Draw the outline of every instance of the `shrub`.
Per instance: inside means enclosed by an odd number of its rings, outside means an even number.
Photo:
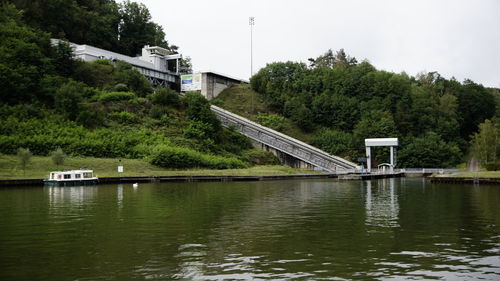
[[[25,174],[25,172],[26,166],[28,165],[30,161],[33,154],[30,152],[29,148],[27,149],[23,148],[19,148],[17,152],[17,156]]]
[[[152,118],[159,119],[164,115],[168,115],[168,108],[164,106],[157,105],[153,105],[150,110],[149,112],[149,116]]]
[[[67,156],[60,147],[51,153],[51,158],[53,163],[58,166],[61,165],[63,165],[65,160]]]
[[[130,100],[136,97],[134,93],[130,92],[102,92],[98,97],[98,101],[103,102],[112,102],[117,101]]]
[[[195,151],[190,149],[177,147],[163,146],[159,146],[155,148],[150,157],[150,163],[157,166],[168,168],[187,168],[198,167],[202,166],[202,157],[201,153]]]
[[[197,121],[190,121],[188,125],[184,130],[184,135],[185,137],[194,139],[198,140],[202,140],[207,138],[211,138],[213,137],[215,133],[213,127],[209,124],[203,122]]]
[[[145,105],[149,102],[148,101],[146,98],[139,97],[129,100],[130,103],[136,105]]]
[[[91,103],[93,104],[85,103],[81,103],[80,106],[80,111],[77,116],[76,121],[80,124],[88,128],[93,128],[98,127],[103,125],[105,120],[105,111],[103,105],[98,103]]]
[[[220,156],[208,155],[203,155],[202,160],[202,166],[212,169],[231,169],[244,168],[245,164],[240,160],[235,158],[229,158]]]
[[[253,165],[279,165],[280,163],[279,159],[272,153],[268,151],[253,149],[252,150],[248,150],[243,153],[243,159],[247,162]]]
[[[489,162],[485,164],[485,167],[487,171],[495,171],[500,170],[500,162]]]
[[[122,124],[132,124],[137,122],[138,120],[138,118],[136,114],[127,112],[123,111],[125,112],[114,112],[110,114],[110,117],[114,120]]]
[[[154,148],[149,158],[149,162],[154,165],[167,168],[187,168],[204,167],[212,169],[225,169],[242,168],[246,166],[241,160],[234,158],[226,158],[226,157],[203,154],[187,148],[175,147],[161,145]]]
[[[241,151],[253,148],[252,147],[252,143],[250,139],[237,131],[234,126],[228,127],[230,128],[222,130],[222,143],[220,144],[224,150],[232,153],[239,154]]]
[[[180,105],[180,98],[178,93],[171,89],[166,87],[160,87],[156,89],[155,93],[151,95],[151,101],[155,104],[172,106],[178,108]]]
[[[125,84],[123,83],[119,83],[114,86],[114,91],[117,92],[127,92],[128,90],[128,86]]]
[[[215,132],[219,132],[221,129],[221,125],[215,114],[211,111],[209,103],[207,99],[200,94],[195,92],[188,92],[184,98],[184,100],[187,106],[186,114],[191,121],[199,121],[211,125]]]
[[[258,122],[262,125],[273,129],[279,131],[281,131],[285,129],[286,119],[285,117],[279,115],[273,114],[258,114],[257,117]]]
[[[71,80],[67,83],[62,85],[55,93],[55,109],[65,117],[71,120],[75,120],[77,116],[80,111],[80,104],[83,99],[85,95],[86,88],[85,84]]]

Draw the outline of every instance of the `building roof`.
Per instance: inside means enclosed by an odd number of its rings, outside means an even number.
[[[221,76],[234,80],[241,81],[239,82],[249,83],[249,80],[239,78],[229,75],[219,72],[211,70],[201,70],[203,71],[198,71],[198,73],[210,73]]]

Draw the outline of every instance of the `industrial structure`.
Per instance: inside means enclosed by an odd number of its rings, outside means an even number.
[[[198,91],[206,98],[210,100],[216,97],[225,89],[239,83],[248,83],[248,81],[213,71],[203,71],[195,73],[180,75],[180,61],[183,57],[179,54],[172,54],[166,49],[156,46],[145,45],[140,56],[132,57],[91,46],[70,43],[75,57],[87,62],[102,59],[107,59],[113,61],[123,61],[128,63],[146,77],[153,86],[168,86],[175,89],[179,89],[183,92],[192,91]],[[354,172],[361,168],[357,165],[340,157],[334,156],[300,141],[258,124],[240,116],[212,105],[212,110],[225,127],[235,127],[238,131],[252,139],[260,148],[273,152],[283,163],[293,167],[314,168],[330,172]],[[52,44],[58,44],[59,40],[53,39]]]
[[[209,100],[216,98],[223,90],[232,86],[236,84],[245,83],[249,81],[212,71],[202,71],[196,73],[181,75],[181,92],[194,91],[199,91],[203,96]]]
[[[396,164],[396,149],[395,149],[398,145],[398,138],[372,138],[370,139],[365,139],[366,154],[367,162],[367,171],[371,173],[371,164],[372,160],[371,153],[371,147],[389,146],[390,148],[390,165],[389,163],[390,172],[392,173]]]
[[[238,115],[212,105],[211,108],[224,127],[232,127],[258,144],[259,148],[269,151],[276,155],[282,163],[288,166],[296,168],[313,168],[333,173],[355,172],[360,170],[361,167],[354,163],[340,157],[329,154],[315,147],[271,129],[254,122]]]
[[[88,62],[100,59],[107,59],[111,61],[123,61],[128,63],[146,77],[153,86],[169,86],[174,88],[178,87],[180,80],[180,61],[182,58],[182,54],[172,54],[166,49],[161,47],[145,45],[140,56],[132,57],[102,49],[88,45],[82,45],[73,43],[69,43],[73,50],[75,58]],[[51,39],[53,45],[57,44],[61,41],[57,39]]]

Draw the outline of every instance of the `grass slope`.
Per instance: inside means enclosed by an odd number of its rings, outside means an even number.
[[[500,171],[480,171],[478,172],[466,172],[453,175],[453,177],[462,178],[500,178]]]
[[[266,105],[258,93],[251,89],[250,85],[246,84],[238,84],[221,92],[218,96],[212,103],[229,111],[251,120],[257,123],[257,114],[277,114]],[[311,134],[304,132],[291,121],[287,119],[284,128],[281,132],[285,134],[305,142],[309,141]]]
[[[64,165],[60,166],[54,165],[50,157],[33,156],[30,163],[24,172],[16,156],[10,155],[0,155],[0,179],[13,179],[46,178],[50,171],[68,170],[75,169],[86,168],[94,170],[98,177],[111,177],[118,176],[117,167],[120,162],[118,158],[94,158],[90,157],[80,158],[75,157],[67,158]],[[143,160],[137,159],[121,159],[121,163],[124,167],[124,171],[123,176],[127,177],[132,176],[175,176],[179,175],[198,176],[220,176],[253,175],[279,175],[309,173],[314,173],[314,171],[307,169],[296,169],[277,165],[269,166],[256,166],[244,169],[213,170],[205,169],[171,170],[158,167],[150,164]]]

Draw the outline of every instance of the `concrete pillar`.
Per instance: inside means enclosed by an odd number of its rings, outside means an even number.
[[[367,146],[366,149],[367,165],[367,172],[371,173],[371,147]]]
[[[394,164],[395,160],[394,153],[394,147],[392,146],[390,146],[390,162],[391,166],[390,168],[390,172],[393,173],[394,169]]]

